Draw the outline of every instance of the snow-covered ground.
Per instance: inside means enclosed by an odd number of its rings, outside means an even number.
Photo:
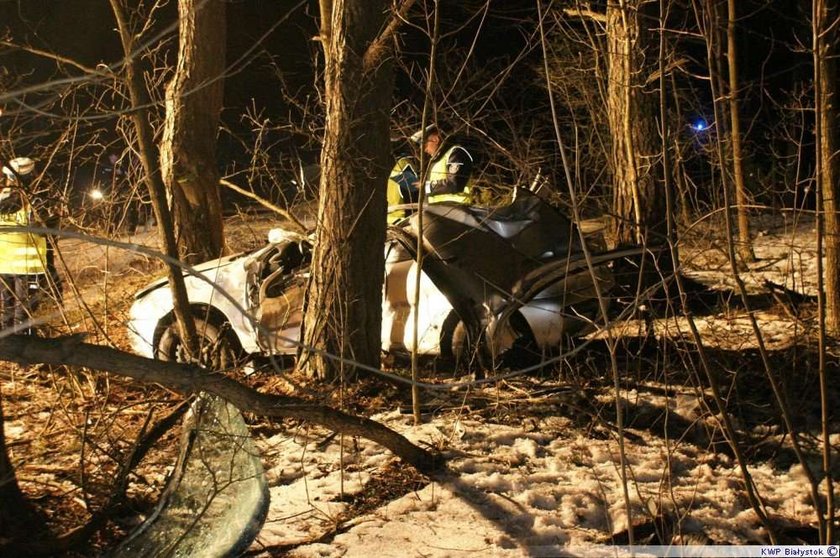
[[[610,535],[626,530],[628,518],[622,489],[618,441],[612,430],[602,428],[587,434],[560,413],[553,414],[550,400],[535,401],[534,416],[505,421],[482,419],[453,411],[443,413],[415,428],[410,418],[395,411],[373,417],[420,443],[442,448],[449,457],[449,473],[419,488],[405,487],[405,494],[345,523],[341,517],[348,510],[347,496],[363,492],[373,473],[394,460],[384,449],[365,441],[345,439],[343,474],[341,465],[340,438],[333,438],[324,448],[317,445],[328,433],[282,433],[262,442],[265,460],[273,465],[268,474],[272,485],[269,518],[252,549],[262,557],[293,546],[289,556],[310,557],[337,556],[456,556],[476,553],[491,556],[544,556],[601,552],[610,544]],[[745,496],[742,477],[734,460],[687,441],[668,440],[630,429],[633,436],[624,440],[632,515],[637,528],[637,542],[651,542],[651,518],[659,518],[658,527],[667,531],[657,543],[760,544],[768,540]],[[779,471],[766,463],[749,469],[769,512],[792,523],[811,524],[814,516],[801,466]],[[693,412],[691,405],[673,412]],[[675,404],[688,398],[674,397]]]
[[[646,427],[631,423],[620,441],[614,421],[615,405],[607,368],[600,387],[585,396],[603,399],[580,407],[576,386],[559,378],[513,382],[466,394],[448,393],[440,411],[426,416],[419,426],[396,408],[372,417],[420,444],[441,450],[448,458],[448,472],[427,483],[382,448],[365,440],[335,437],[317,429],[279,433],[260,442],[271,488],[270,515],[250,552],[261,557],[284,552],[296,557],[355,556],[540,556],[610,554],[610,545],[628,543],[628,498],[636,544],[767,544],[769,539],[747,498],[743,473],[731,453],[711,444],[710,439],[721,440],[718,419],[700,400],[710,400],[708,389],[683,384],[667,385],[655,381],[622,388],[621,397],[629,414],[651,413]],[[756,250],[759,261],[742,270],[750,293],[761,292],[764,279],[810,295],[815,285],[815,252],[813,220],[759,223]],[[766,512],[784,528],[798,528],[799,541],[815,537],[816,516],[805,471],[795,460],[751,458],[747,468]],[[728,352],[755,349],[756,341],[747,316],[739,309],[695,320],[706,345]],[[734,286],[720,241],[705,243],[701,236],[681,253],[691,276],[718,288]],[[764,308],[754,313],[770,350],[784,349],[807,336],[807,327],[778,309]],[[659,320],[653,325],[658,334],[686,338],[688,329],[685,317]],[[376,507],[360,512],[353,507],[357,501],[375,501]],[[786,440],[769,426],[768,439]],[[620,452],[626,455],[627,470],[622,473]],[[831,435],[836,454],[840,435]],[[626,497],[621,475],[628,477]]]
[[[555,372],[541,376],[522,376],[498,384],[457,391],[423,391],[424,402],[436,409],[418,426],[398,408],[407,401],[384,398],[373,417],[419,444],[443,452],[449,470],[432,480],[421,476],[382,447],[362,439],[336,436],[313,425],[278,431],[274,427],[254,429],[270,488],[271,502],[267,520],[248,554],[263,557],[281,555],[301,557],[350,556],[540,556],[610,554],[613,544],[628,543],[624,474],[636,544],[763,544],[769,540],[746,496],[743,471],[725,446],[711,394],[691,352],[634,356],[632,344],[617,370],[623,380],[620,396],[627,427],[619,437],[610,367],[602,351],[582,352]],[[710,312],[695,314],[694,322],[723,379],[729,401],[751,396],[732,417],[744,446],[760,447],[748,455],[748,470],[767,513],[800,540],[815,540],[816,517],[804,468],[790,456],[790,439],[774,416],[774,402],[757,366],[755,334],[743,307],[722,305]],[[813,218],[756,219],[756,262],[741,268],[750,295],[766,294],[765,280],[811,296],[816,285],[815,234]],[[780,304],[758,306],[753,313],[769,351],[795,356],[773,360],[775,372],[792,384],[813,382],[813,318]],[[718,223],[702,223],[693,228],[681,255],[687,275],[719,289],[734,287]],[[118,268],[130,269],[138,256],[107,249],[105,255],[88,253],[84,244],[67,241],[68,259],[77,267],[102,274],[101,291],[113,289],[107,275]],[[803,443],[819,480],[819,425],[813,418],[818,391],[813,384],[791,401],[804,430]],[[616,325],[612,335],[634,335],[647,327],[671,342],[666,352],[692,337],[686,316],[670,316],[649,322],[635,321]],[[6,435],[13,440],[24,438],[27,431],[22,421],[9,420]],[[96,267],[103,257],[122,257],[105,271]],[[247,238],[258,245],[270,221]],[[139,261],[136,281],[146,281],[145,262]],[[831,434],[835,457],[840,446],[840,433]],[[622,450],[628,468],[622,472]]]

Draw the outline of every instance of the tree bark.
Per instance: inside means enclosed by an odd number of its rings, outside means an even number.
[[[374,367],[380,366],[381,292],[383,279],[387,173],[390,166],[389,123],[392,65],[384,49],[378,57],[365,55],[385,25],[388,3],[381,0],[334,0],[323,3],[321,39],[325,56],[326,127],[321,157],[321,173],[317,227],[312,268],[305,304],[301,366],[313,377],[333,378],[353,370],[350,360]]]
[[[40,363],[57,365],[80,366],[95,370],[109,371],[147,383],[157,383],[184,394],[202,391],[221,397],[243,411],[265,416],[306,420],[344,434],[363,437],[380,444],[425,474],[439,470],[441,462],[438,456],[414,444],[396,432],[373,420],[343,413],[329,407],[311,404],[298,398],[260,393],[220,373],[211,372],[198,366],[148,359],[108,347],[84,343],[77,337],[47,339],[13,335],[0,339],[0,359],[27,365]]]
[[[742,145],[739,110],[739,92],[735,26],[736,18],[735,0],[728,0],[727,41],[727,51],[729,87],[729,108],[731,128],[731,141],[733,173],[738,229],[738,249],[739,255],[746,263],[756,260],[752,246],[747,206],[749,199],[744,179]]]
[[[166,91],[166,116],[160,150],[160,157],[163,179],[173,199],[172,208],[176,233],[184,261],[196,263],[221,256],[224,249],[223,224],[216,156],[219,117],[223,102],[226,41],[225,0],[178,0],[179,20],[179,49],[175,74]]]
[[[818,271],[821,287],[818,291],[819,323],[819,366],[822,437],[822,473],[826,483],[824,512],[818,508],[821,545],[836,542],[836,504],[834,482],[831,472],[834,452],[832,448],[829,387],[832,379],[829,375],[827,363],[827,333],[840,334],[840,218],[837,213],[840,190],[840,164],[837,157],[838,139],[838,111],[836,106],[838,38],[837,18],[840,13],[837,3],[824,0],[813,0],[812,7],[816,129],[816,181],[821,203],[817,216]],[[825,260],[821,270],[821,249],[824,248]]]
[[[650,40],[657,35],[649,28],[648,21],[655,21],[655,15],[639,14],[645,0],[622,0],[608,3],[606,15],[607,25],[608,71],[607,111],[612,140],[612,166],[614,185],[613,205],[614,217],[611,229],[612,243],[616,246],[663,242],[665,230],[665,208],[658,163],[660,148],[656,124],[658,105],[657,96],[645,90],[647,75],[645,61],[651,50]]]
[[[817,94],[819,98],[817,102],[818,134],[817,140],[818,178],[821,195],[825,235],[824,242],[825,256],[824,279],[826,322],[827,330],[835,335],[840,333],[840,217],[838,213],[840,209],[840,160],[836,154],[840,145],[838,134],[837,83],[836,59],[838,54],[836,26],[832,26],[832,16],[836,17],[838,10],[829,10],[826,2],[819,2],[820,20],[824,26],[815,42],[816,47],[815,60],[819,74]]]

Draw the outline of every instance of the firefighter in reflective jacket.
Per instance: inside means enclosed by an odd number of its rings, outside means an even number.
[[[426,199],[428,203],[437,203],[445,201],[467,204],[471,203],[473,187],[472,174],[473,159],[469,152],[462,146],[455,144],[450,146],[445,145],[443,136],[437,126],[431,124],[425,131],[424,151],[432,158],[428,169],[425,187]],[[423,132],[419,131],[412,136],[412,140],[418,143],[422,140]]]
[[[0,192],[0,299],[2,303],[2,320],[0,324],[4,330],[25,323],[37,307],[39,294],[47,272],[47,242],[44,236],[24,231],[4,232],[4,227],[25,227],[35,225],[32,209],[21,187],[18,178],[31,172],[34,166],[32,160],[27,158],[17,158],[10,161],[8,166],[3,166],[4,187]]]

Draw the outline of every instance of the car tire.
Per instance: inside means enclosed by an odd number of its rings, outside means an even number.
[[[231,369],[241,363],[240,352],[235,342],[227,330],[227,323],[221,327],[199,318],[195,318],[195,325],[200,345],[199,364],[210,369],[220,371]],[[176,362],[187,362],[177,321],[173,321],[162,333],[156,347],[155,355],[158,360]]]
[[[516,339],[510,347],[494,358],[484,331],[479,335],[477,340],[473,339],[464,323],[453,311],[444,322],[440,339],[440,356],[453,365],[455,371],[473,373],[479,378],[503,368],[512,369],[534,367],[542,361],[543,355],[525,317],[519,312],[515,312],[509,319],[510,326],[516,334]]]
[[[511,346],[496,358],[496,366],[505,368],[516,369],[520,369],[534,367],[542,361],[544,356],[526,319],[520,312],[516,312],[509,318],[509,323],[516,335],[516,339]]]
[[[465,325],[456,312],[452,311],[444,321],[441,329],[440,342],[440,357],[457,372],[468,372],[473,368],[476,343],[472,341]]]

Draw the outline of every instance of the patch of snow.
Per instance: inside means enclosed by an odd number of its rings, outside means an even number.
[[[568,427],[568,419],[556,415],[539,419],[538,432],[526,426],[471,420],[455,413],[438,415],[416,428],[396,411],[372,417],[421,444],[441,441],[442,433],[453,432],[460,423],[467,433],[463,436],[445,437],[450,471],[445,476],[342,525],[339,517],[345,507],[339,500],[342,482],[345,495],[361,490],[368,472],[393,458],[380,448],[364,440],[345,441],[345,462],[353,464],[341,475],[338,438],[317,447],[318,440],[282,434],[263,443],[278,468],[296,473],[275,476],[276,485],[271,488],[273,512],[251,551],[260,556],[270,556],[269,548],[293,547],[287,555],[302,558],[318,557],[461,556],[528,556],[542,553],[579,552],[603,553],[611,534],[627,529],[628,519],[622,492],[617,443],[614,437],[598,439],[581,435]],[[630,496],[634,525],[660,514],[670,518],[674,540],[709,540],[719,544],[744,544],[765,541],[766,536],[744,494],[743,481],[737,465],[726,456],[713,454],[686,442],[674,442],[648,434],[624,441],[627,453]],[[815,517],[799,466],[781,472],[766,464],[749,469],[769,511],[808,523]],[[696,405],[685,393],[675,402],[691,414]],[[279,445],[287,448],[282,454],[274,452]]]

